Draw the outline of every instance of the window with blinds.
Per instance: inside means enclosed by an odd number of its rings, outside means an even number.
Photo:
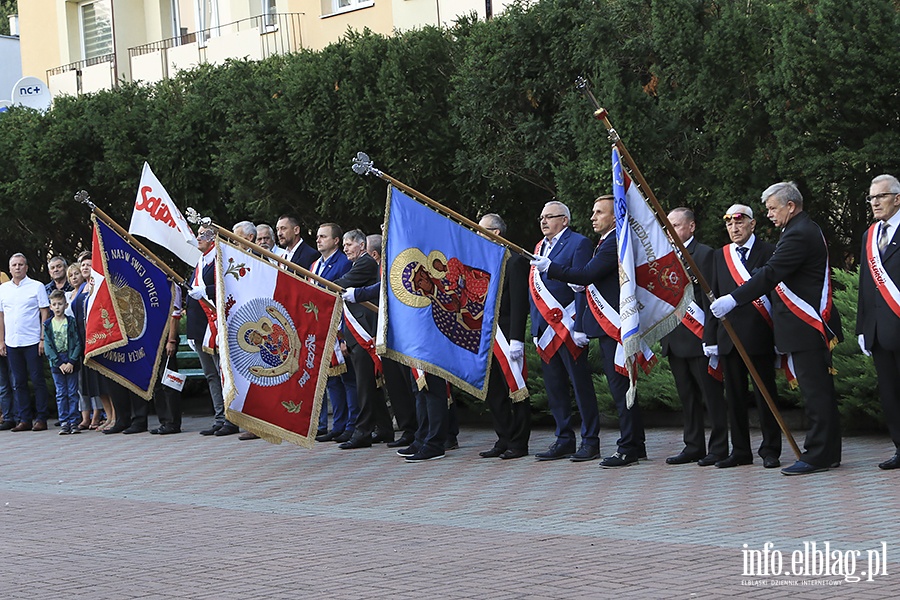
[[[92,2],[87,2],[80,5],[82,40],[84,59],[89,59],[113,53],[112,34],[112,24],[110,4],[109,0],[96,0]]]

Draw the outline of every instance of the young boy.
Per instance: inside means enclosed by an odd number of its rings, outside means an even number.
[[[60,436],[79,432],[78,425],[81,419],[78,408],[78,380],[77,371],[82,350],[74,318],[65,314],[67,304],[65,293],[60,290],[54,290],[49,297],[50,307],[53,314],[52,318],[46,320],[43,325],[44,331],[45,351],[49,361],[56,389],[56,395],[59,419],[61,423]]]

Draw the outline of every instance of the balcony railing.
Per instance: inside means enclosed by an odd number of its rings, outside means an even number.
[[[212,28],[129,48],[129,57],[133,79],[153,82],[170,76],[179,70],[191,68],[203,63],[220,64],[229,58],[261,60],[274,55],[280,55],[298,51],[302,48],[301,29],[301,19],[304,13],[277,13],[257,16]]]
[[[63,65],[46,71],[51,93],[55,96],[59,94],[79,95],[115,87],[117,67],[115,54],[108,54]]]

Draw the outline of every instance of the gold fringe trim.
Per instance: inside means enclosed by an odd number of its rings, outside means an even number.
[[[514,392],[511,392],[509,396],[512,402],[516,403],[524,401],[529,398],[530,395],[527,387],[521,389]]]

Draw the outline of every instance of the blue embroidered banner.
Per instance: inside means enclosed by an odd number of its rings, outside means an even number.
[[[378,353],[444,378],[482,400],[486,394],[507,250],[391,187],[389,193],[382,268],[381,309],[377,342]]]

